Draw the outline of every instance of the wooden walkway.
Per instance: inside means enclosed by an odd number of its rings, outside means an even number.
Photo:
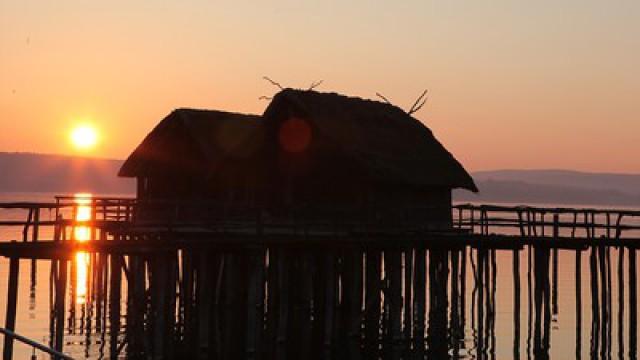
[[[556,208],[460,204],[452,206],[453,228],[446,231],[421,227],[414,220],[406,223],[396,221],[392,224],[376,223],[365,218],[357,221],[339,221],[340,215],[331,221],[305,220],[304,215],[291,216],[286,220],[269,218],[259,209],[227,209],[197,221],[188,221],[177,217],[161,222],[140,221],[136,219],[138,203],[135,199],[94,197],[79,200],[73,196],[58,196],[53,203],[32,203],[26,202],[0,203],[0,210],[21,210],[25,219],[0,219],[0,227],[22,227],[22,239],[0,239],[0,256],[37,259],[70,257],[77,251],[134,254],[147,252],[209,247],[213,249],[254,248],[276,244],[289,247],[387,247],[420,246],[426,248],[468,246],[502,249],[517,248],[530,244],[537,244],[559,248],[576,249],[597,245],[638,247],[640,243],[640,211],[584,208]],[[74,242],[74,229],[79,226],[91,228],[89,242]],[[168,213],[177,214],[189,204],[170,202],[157,202],[153,205],[171,209]],[[80,221],[76,220],[79,207],[89,207],[91,218]],[[254,214],[240,220],[235,213]],[[424,212],[426,208],[405,210],[408,212]],[[44,212],[49,212],[49,219],[41,219]],[[42,238],[43,231],[51,235]]]
[[[588,249],[598,254],[607,246],[629,248],[629,261],[635,270],[635,253],[640,245],[640,211],[468,205],[453,206],[453,227],[445,231],[398,217],[393,224],[373,221],[369,215],[356,222],[353,218],[336,216],[332,221],[312,221],[301,214],[276,219],[255,208],[250,217],[237,217],[237,212],[226,209],[195,221],[186,221],[178,215],[186,212],[182,204],[162,204],[175,216],[163,222],[145,222],[138,217],[136,200],[127,199],[58,197],[54,204],[0,203],[0,209],[24,212],[26,220],[6,219],[0,226],[22,228],[21,237],[0,243],[0,255],[10,258],[5,329],[14,330],[20,259],[47,259],[51,260],[52,307],[50,347],[63,351],[66,313],[77,306],[65,300],[74,265],[73,256],[79,252],[87,253],[91,263],[89,299],[99,320],[99,330],[110,332],[109,352],[113,358],[126,346],[128,356],[210,358],[356,358],[422,358],[426,350],[432,359],[447,355],[446,339],[438,332],[424,326],[426,321],[447,328],[447,302],[460,301],[448,293],[449,282],[463,288],[466,256],[476,256],[479,283],[483,282],[497,249],[511,249],[515,257],[526,246],[535,265],[536,296],[549,300],[550,265],[556,270],[557,249],[574,249],[577,255]],[[123,312],[127,318],[125,340],[118,340]],[[5,338],[5,359],[11,359],[12,339]],[[75,238],[78,227],[88,229],[82,242]],[[89,217],[77,220],[84,211],[80,206],[89,207]],[[429,208],[406,210],[418,214]],[[125,299],[126,311],[120,308]]]

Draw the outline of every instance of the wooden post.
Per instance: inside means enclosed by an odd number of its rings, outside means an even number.
[[[582,333],[581,335],[582,327],[582,297],[583,295],[581,290],[582,288],[581,273],[582,275],[582,255],[582,250],[578,249],[575,255],[575,283],[576,313],[576,343],[575,354],[578,359],[582,358],[581,354],[582,346]]]
[[[521,324],[520,311],[521,296],[520,273],[520,261],[519,256],[520,252],[516,249],[517,250],[513,250],[512,254],[514,286],[514,329],[513,352],[513,359],[520,359],[520,328]]]
[[[56,286],[55,316],[55,344],[54,349],[58,351],[62,352],[63,348],[64,324],[65,306],[65,301],[67,278],[67,267],[68,259],[60,259],[58,262],[58,280]]]
[[[624,358],[624,309],[625,305],[624,288],[624,256],[625,248],[621,246],[618,250],[618,259],[617,280],[618,293],[617,297],[618,303],[618,314],[617,318],[618,326],[617,332],[618,336],[618,352],[619,358]]]
[[[269,358],[274,357],[275,351],[275,347],[277,336],[277,328],[279,297],[280,296],[278,283],[279,279],[278,274],[278,262],[277,258],[281,255],[277,254],[277,250],[272,247],[268,249],[267,258],[267,300],[266,304],[267,308],[266,319],[266,335],[265,333],[266,342],[269,346],[266,352]],[[324,282],[316,286],[324,286]]]
[[[210,324],[211,314],[210,312],[212,283],[211,272],[211,264],[209,262],[213,257],[213,253],[202,252],[199,256],[198,262],[197,285],[196,294],[197,298],[198,324],[198,335],[197,358],[204,359],[209,357],[210,347],[209,341],[210,335]]]
[[[334,359],[333,352],[334,327],[337,286],[335,266],[335,255],[328,253],[325,259],[325,275],[326,273],[325,282],[325,311],[324,346],[324,359]]]
[[[347,322],[348,351],[349,359],[357,360],[361,358],[360,343],[361,345],[361,331],[362,293],[363,289],[362,276],[362,268],[363,264],[362,257],[362,253],[358,250],[356,250],[346,256],[351,256],[350,262],[350,268],[346,269],[349,273],[347,277],[349,279],[346,283],[348,287],[342,291],[347,292],[349,307],[347,310],[348,316],[346,317]]]
[[[379,353],[380,327],[381,278],[381,258],[379,250],[368,250],[366,254],[366,271],[365,300],[364,340],[364,357],[369,359],[378,358]]]
[[[523,225],[522,211],[520,210],[517,211],[519,230],[520,228],[520,233],[521,237],[523,237],[525,236],[524,223]]]
[[[264,314],[263,310],[264,280],[264,251],[260,251],[250,255],[249,268],[249,284],[247,299],[247,337],[245,355],[245,359],[257,359],[261,357],[260,348],[262,337],[263,322]]]
[[[389,331],[391,347],[390,359],[400,359],[401,354],[402,336],[402,320],[401,316],[403,304],[401,289],[402,276],[401,261],[401,252],[394,249],[385,253],[385,273],[388,280],[388,286],[389,298],[388,302],[389,316]]]
[[[33,213],[33,208],[29,208],[27,219],[23,229],[23,242],[27,242],[28,240],[28,235],[30,224],[32,223]]]
[[[151,289],[152,297],[152,312],[153,316],[152,320],[153,326],[153,358],[158,359],[165,358],[169,343],[166,345],[166,336],[167,312],[168,308],[167,303],[167,294],[171,288],[168,288],[168,274],[170,263],[167,254],[156,254],[151,261],[152,269],[151,273],[152,277]]]
[[[194,290],[193,254],[191,250],[185,249],[181,251],[182,257],[181,265],[182,269],[182,274],[180,292],[180,307],[182,310],[182,329],[183,347],[187,354],[193,354],[194,344],[194,339],[196,332],[194,326],[195,322],[193,298]]]
[[[412,338],[413,322],[412,299],[412,292],[413,288],[412,284],[414,259],[413,258],[413,248],[409,247],[404,252],[404,300],[404,317],[403,321],[404,339],[408,341]]]
[[[298,306],[299,308],[297,319],[297,325],[300,329],[298,336],[297,347],[299,350],[297,354],[301,358],[311,358],[314,354],[311,349],[312,345],[312,330],[313,324],[312,319],[313,315],[312,311],[313,295],[313,256],[306,251],[300,258],[299,264],[301,265],[299,277],[300,283],[298,296],[301,302]]]
[[[120,310],[121,288],[121,275],[122,259],[120,255],[112,254],[110,257],[111,272],[109,300],[109,310],[110,332],[109,336],[110,340],[110,358],[117,358],[118,348],[118,340],[120,328]]]
[[[9,267],[9,279],[7,297],[7,302],[5,322],[5,328],[11,331],[15,331],[15,326],[17,307],[18,278],[19,276],[19,258],[15,257],[11,257]],[[3,360],[11,360],[13,353],[13,337],[5,335],[4,340]]]
[[[40,208],[35,208],[34,211],[33,232],[32,230],[32,240],[33,242],[37,242],[39,238],[39,232],[40,212]]]
[[[127,355],[133,357],[140,357],[144,354],[143,349],[144,325],[144,314],[146,309],[145,298],[145,265],[143,259],[137,256],[130,257],[131,279],[129,283],[127,294],[129,294],[130,302],[131,303],[127,313],[128,318],[127,329],[130,335],[128,338]]]
[[[450,331],[451,336],[449,343],[452,348],[452,354],[454,358],[459,357],[460,347],[460,340],[464,339],[464,330],[460,326],[460,313],[461,311],[459,305],[460,296],[459,279],[459,258],[460,254],[457,249],[452,249],[450,252],[450,264],[451,268],[450,287],[450,292],[451,302],[449,307]]]
[[[629,350],[628,352],[630,359],[637,354],[637,312],[638,305],[637,290],[637,277],[636,254],[636,249],[629,248],[629,261],[629,293],[628,297],[629,301]]]
[[[416,354],[416,358],[423,359],[425,354],[424,340],[425,338],[425,315],[426,307],[425,303],[426,297],[426,253],[424,248],[420,246],[415,251],[414,300],[414,309],[413,313],[414,319],[414,347]]]

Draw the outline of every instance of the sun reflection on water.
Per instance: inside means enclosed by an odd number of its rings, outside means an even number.
[[[80,222],[80,225],[74,227],[74,239],[80,242],[84,242],[91,239],[91,227],[81,223],[93,220],[92,219],[91,194],[85,193],[79,193],[75,195],[76,210],[75,213],[75,221]],[[88,291],[88,273],[90,257],[88,252],[78,251],[75,256],[76,281],[75,288],[75,302],[80,305],[86,304]]]

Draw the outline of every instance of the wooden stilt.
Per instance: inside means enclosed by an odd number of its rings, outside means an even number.
[[[19,267],[19,259],[15,257],[11,257],[9,265],[9,279],[7,295],[7,299],[5,323],[5,328],[11,331],[15,331],[15,326],[17,310],[17,306]],[[4,335],[3,360],[11,360],[13,355],[13,337]]]
[[[335,267],[335,256],[332,254],[327,254],[325,258],[324,273],[325,271],[325,308],[324,312],[325,316],[324,323],[325,324],[324,331],[324,344],[323,359],[333,359],[334,331],[335,312],[337,293],[337,285]]]
[[[377,250],[369,250],[366,254],[366,266],[365,305],[364,332],[364,357],[368,359],[378,358],[379,354],[380,343],[381,287],[381,253]]]
[[[198,359],[207,359],[212,350],[209,343],[210,335],[210,322],[211,316],[210,309],[210,303],[212,290],[211,265],[210,263],[212,255],[211,253],[201,253],[198,258],[197,288],[196,293],[197,298],[198,324],[198,340],[197,353]]]
[[[262,334],[264,314],[263,311],[264,279],[264,253],[260,251],[250,256],[249,265],[249,277],[247,303],[247,323],[246,327],[247,335],[245,354],[245,358],[250,359],[261,359]]]
[[[630,358],[637,356],[638,346],[637,348],[638,335],[637,312],[638,304],[637,279],[636,250],[634,249],[629,249],[629,263],[628,267],[629,271],[628,281],[629,285],[629,293],[628,297],[629,301],[629,337],[629,348],[628,353]]]
[[[385,272],[387,277],[388,285],[389,333],[391,346],[389,359],[400,359],[403,339],[402,328],[402,319],[401,317],[403,305],[401,287],[402,278],[401,259],[401,253],[395,249],[385,253]]]
[[[55,309],[55,336],[54,349],[61,352],[63,351],[64,322],[66,289],[67,282],[68,260],[66,259],[62,259],[58,261],[58,280],[55,288],[56,292]]]
[[[416,248],[415,255],[414,300],[414,309],[413,313],[414,321],[414,345],[415,358],[423,359],[425,355],[425,322],[426,306],[425,302],[426,298],[426,253],[424,248],[420,247]]]
[[[118,345],[120,329],[120,315],[121,285],[121,279],[122,257],[113,253],[110,257],[111,275],[109,289],[109,321],[110,325],[109,340],[109,350],[110,358],[115,359],[118,355]]]
[[[362,357],[361,350],[361,344],[362,340],[361,333],[362,322],[361,317],[362,313],[363,273],[363,257],[358,249],[350,253],[350,265],[347,271],[349,272],[345,290],[348,300],[347,319],[348,355],[349,359],[357,360]]]

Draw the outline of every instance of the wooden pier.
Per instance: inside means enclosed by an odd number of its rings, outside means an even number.
[[[398,218],[393,224],[376,221],[375,211],[370,211],[358,221],[335,214],[333,221],[310,220],[303,211],[274,218],[260,209],[238,211],[230,208],[217,209],[195,221],[181,218],[181,213],[189,213],[184,204],[160,204],[172,216],[162,221],[145,221],[136,214],[140,204],[132,199],[92,198],[79,205],[91,207],[91,218],[79,222],[77,197],[58,197],[53,204],[0,204],[0,208],[23,209],[29,215],[23,222],[14,219],[0,222],[0,226],[23,227],[23,238],[0,243],[0,255],[10,258],[10,274],[5,329],[14,330],[20,259],[47,259],[51,261],[51,347],[63,352],[65,330],[108,333],[107,352],[112,359],[125,351],[129,358],[272,359],[302,358],[321,359],[434,359],[463,352],[464,323],[471,321],[479,329],[475,347],[486,350],[495,339],[495,298],[496,250],[512,250],[514,279],[520,278],[520,251],[528,251],[530,337],[534,354],[543,355],[548,349],[552,313],[557,312],[557,250],[566,248],[575,251],[577,260],[587,251],[595,283],[594,296],[605,306],[612,301],[603,294],[611,285],[609,247],[627,249],[629,289],[629,339],[636,339],[637,301],[635,253],[640,245],[640,211],[467,205],[452,206],[453,226],[448,230],[430,228]],[[77,253],[86,254],[89,266],[86,302],[80,305],[84,324],[65,323],[65,313],[76,313],[77,302],[66,297]],[[474,274],[473,319],[465,319],[467,275],[470,270]],[[75,228],[89,227],[89,241],[77,241]],[[514,303],[519,308],[522,301],[519,280],[514,285]],[[11,359],[12,340],[5,337],[4,358]],[[594,309],[594,316],[603,321],[611,314]],[[520,337],[520,312],[514,312],[514,324]],[[597,338],[606,340],[606,329],[599,329]],[[44,211],[52,212],[47,220],[40,216]],[[629,343],[629,350],[637,351],[636,343]],[[470,258],[473,268],[466,267]]]

